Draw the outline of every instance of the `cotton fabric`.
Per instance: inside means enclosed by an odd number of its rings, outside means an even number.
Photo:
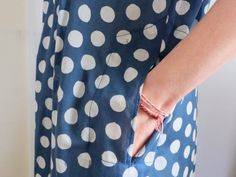
[[[43,27],[37,55],[35,85],[35,138],[34,177],[172,177],[194,177],[195,171],[197,144],[197,105],[198,93],[196,88],[184,96],[175,106],[170,115],[163,122],[163,134],[156,131],[152,134],[150,139],[140,151],[137,156],[132,159],[130,155],[134,138],[134,125],[139,105],[141,89],[146,76],[177,44],[189,34],[194,24],[201,20],[206,13],[210,1],[182,0],[128,0],[124,1],[112,0],[89,1],[67,0],[45,0],[42,19]]]

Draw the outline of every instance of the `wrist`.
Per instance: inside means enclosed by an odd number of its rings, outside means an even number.
[[[161,81],[159,82],[155,76],[151,76],[151,73],[149,73],[144,81],[142,88],[142,93],[155,105],[161,110],[165,111],[166,113],[170,113],[174,107],[178,100],[178,98],[174,93],[170,92],[167,85],[165,85],[161,84]]]

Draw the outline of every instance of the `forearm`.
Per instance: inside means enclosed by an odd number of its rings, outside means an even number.
[[[218,0],[209,12],[205,16],[179,44],[151,71],[149,73],[146,78],[144,83],[143,92],[151,101],[162,109],[169,112],[171,109],[183,96],[196,87],[232,58],[236,53],[236,9],[235,11],[236,4],[236,0]]]

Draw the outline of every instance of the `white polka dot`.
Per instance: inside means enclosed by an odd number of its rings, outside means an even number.
[[[64,115],[65,121],[69,124],[75,124],[78,120],[78,113],[76,109],[74,108],[71,108],[67,109]]]
[[[144,162],[146,166],[151,166],[153,163],[155,156],[155,152],[147,152],[149,153],[145,156],[144,161]]]
[[[190,175],[189,177],[195,177],[195,175],[193,171],[194,170],[191,170]]]
[[[106,135],[111,139],[114,140],[119,139],[121,136],[121,129],[119,125],[120,124],[118,124],[114,122],[110,122],[112,123],[108,123],[105,128]]]
[[[192,127],[190,123],[186,126],[185,132],[185,136],[188,137],[189,137],[192,131]]]
[[[76,82],[73,87],[73,95],[78,98],[80,98],[84,95],[85,91],[85,86],[84,82],[80,81],[76,81]]]
[[[56,171],[59,173],[64,173],[66,171],[67,167],[67,165],[65,161],[61,159],[57,158],[56,159]]]
[[[54,164],[52,160],[52,155],[50,158],[50,169],[52,170],[54,166]]]
[[[187,177],[188,175],[188,173],[189,169],[187,165],[184,170],[183,177]]]
[[[161,42],[160,52],[163,52],[165,50],[166,46],[165,41],[163,39]]]
[[[44,119],[43,117],[42,124],[44,127],[45,128],[49,130],[52,128],[52,123],[50,118],[46,117]]]
[[[87,142],[91,142],[91,143],[95,141],[96,139],[96,134],[94,130],[95,129],[93,129],[89,127],[85,127],[81,132],[81,137],[83,141]]]
[[[160,134],[157,145],[158,147],[163,145],[165,143],[167,136],[167,135],[163,133],[161,134]]]
[[[58,24],[62,26],[67,26],[69,19],[69,12],[65,10],[59,10],[58,15]]]
[[[49,5],[49,2],[47,1],[43,1],[43,13],[46,14],[47,14]]]
[[[121,62],[121,58],[119,54],[117,53],[111,53],[107,55],[106,60],[106,64],[111,67],[115,67],[119,66]]]
[[[123,177],[138,177],[138,172],[136,168],[134,167],[128,167],[130,168],[126,168],[122,176]]]
[[[50,38],[51,37],[47,36],[43,38],[42,43],[43,47],[46,49],[48,49],[49,48]]]
[[[178,131],[180,130],[182,126],[182,121],[183,123],[182,118],[183,117],[179,117],[175,119],[173,123],[173,130],[177,132]]]
[[[133,144],[130,144],[128,148],[127,147],[127,151],[130,157],[131,157],[132,153]]]
[[[192,152],[191,156],[191,160],[195,165],[196,159],[196,157],[195,148]]]
[[[83,41],[83,36],[81,32],[76,30],[72,30],[69,34],[68,36],[68,40],[69,44],[73,47],[78,48],[82,45]]]
[[[44,169],[46,167],[46,163],[44,158],[42,156],[38,156],[36,160],[38,164],[38,166],[42,169]]]
[[[34,112],[37,112],[38,108],[38,105],[35,99],[34,98],[33,104],[33,108]]]
[[[109,75],[105,74],[103,75],[101,75],[97,77],[95,81],[95,85],[97,89],[101,89],[105,87],[109,84],[110,80],[110,79]]]
[[[37,173],[35,176],[36,177],[41,177],[41,175]]]
[[[194,108],[193,119],[195,121],[196,121],[197,115],[197,108]]]
[[[134,132],[135,130],[135,125],[136,127],[135,121],[136,123],[137,114],[130,122],[131,126],[133,130]]]
[[[51,134],[51,149],[54,149],[56,145],[55,136],[52,132]]]
[[[101,156],[103,165],[107,166],[108,167],[114,166],[117,162],[117,158],[115,154],[111,151],[106,151],[102,153]]]
[[[198,88],[195,88],[195,96],[197,99],[198,95]]]
[[[178,27],[177,27],[174,32],[174,36],[178,39],[183,39],[188,35],[189,31],[189,27],[186,25],[182,25]]]
[[[166,19],[165,23],[167,24],[169,20],[169,13],[166,17]]]
[[[93,100],[89,100],[86,104],[84,110],[85,108],[85,111],[86,115],[92,118],[96,116],[97,116],[97,115],[99,111],[99,109],[97,103]]]
[[[105,7],[102,7],[100,11],[100,15],[103,21],[107,22],[108,23],[112,22],[113,21],[115,17],[115,13],[113,9],[112,8],[108,6],[103,6]]]
[[[41,73],[44,73],[46,68],[46,64],[45,60],[41,60],[38,65],[38,68]]]
[[[90,38],[90,39],[92,43],[95,47],[99,47],[103,45],[105,42],[105,35],[100,31],[96,30],[92,32]]]
[[[186,160],[189,156],[190,152],[190,146],[189,145],[185,147],[184,152],[184,157]]]
[[[54,78],[53,77],[49,77],[48,81],[47,84],[48,82],[48,86],[52,91],[53,89],[53,83],[54,79],[53,81]]]
[[[54,110],[52,113],[52,122],[55,127],[57,124],[57,110]]]
[[[62,88],[59,86],[57,91],[57,95],[58,101],[59,103],[62,99],[64,94]]]
[[[189,116],[192,112],[193,106],[191,101],[189,101],[187,105],[186,110],[186,111]]]
[[[167,3],[166,0],[153,0],[153,4],[152,5],[154,12],[158,13],[158,14],[164,11],[166,8]]]
[[[49,144],[49,139],[45,136],[41,136],[40,138],[40,142],[43,147],[45,148],[49,147],[50,143]]]
[[[89,21],[91,17],[91,11],[89,7],[87,6],[89,5],[84,4],[80,6],[78,10],[78,15],[80,19],[84,22],[89,22]]]
[[[47,22],[49,27],[52,28],[53,24],[53,19],[54,15],[52,14],[48,17],[48,21]]]
[[[170,151],[174,154],[178,152],[180,147],[180,141],[178,140],[176,140],[172,142],[170,146]]]
[[[50,58],[50,63],[53,68],[54,68],[55,62],[55,54],[53,54]]]
[[[176,4],[176,5],[175,9],[178,15],[183,15],[187,13],[189,11],[190,7],[190,3],[185,0],[179,0]]]
[[[196,139],[196,129],[194,129],[193,132],[192,139],[194,143]]]
[[[55,41],[56,41],[55,44],[55,52],[60,52],[63,48],[64,45],[63,42],[62,38],[58,36],[56,36]]]
[[[81,67],[85,70],[90,70],[95,68],[96,66],[96,62],[93,56],[91,55],[85,54],[81,59]]]
[[[136,20],[140,17],[141,13],[141,11],[139,7],[140,6],[138,6],[135,4],[131,4],[127,6],[126,11],[126,16],[131,20]]]
[[[53,34],[54,40],[56,38],[57,34],[57,30],[58,29],[54,30]]]
[[[71,147],[72,142],[70,137],[66,134],[61,134],[57,136],[57,144],[59,148],[63,150],[68,149]]]
[[[92,160],[89,154],[90,153],[85,152],[83,153],[81,153],[77,158],[78,162],[81,167],[88,168],[91,166]]]
[[[74,63],[72,59],[68,57],[63,57],[61,65],[61,69],[62,73],[67,74],[71,72],[72,72],[72,71],[74,67]]]
[[[137,59],[137,60],[142,62],[148,59],[149,58],[149,54],[147,50],[141,48],[136,50],[135,51],[133,54],[135,59]]]
[[[52,105],[53,101],[52,98],[46,98],[45,101],[45,105],[48,110],[52,110]]]
[[[122,44],[127,44],[131,41],[132,37],[129,31],[125,30],[122,30],[118,31],[118,32],[116,36],[117,43],[118,42]]]
[[[111,97],[110,101],[110,105],[113,111],[114,110],[116,112],[121,112],[125,110],[126,106],[126,101],[124,96],[122,95],[115,95]]]
[[[180,169],[179,164],[178,162],[175,162],[172,167],[172,171],[171,172],[174,177],[177,177],[179,173],[179,167]]]
[[[161,156],[159,156],[155,159],[154,166],[157,171],[159,171],[164,170],[167,165],[167,159],[166,161],[165,157]]]
[[[136,69],[132,67],[129,67],[125,70],[124,75],[124,79],[126,82],[130,82],[136,78],[138,74],[138,71]]]
[[[155,38],[157,36],[158,32],[156,25],[152,24],[148,24],[146,25],[145,26],[143,32],[144,35],[147,39],[151,40]]]
[[[35,86],[35,92],[38,93],[41,91],[41,82],[37,80],[35,82],[34,88]]]

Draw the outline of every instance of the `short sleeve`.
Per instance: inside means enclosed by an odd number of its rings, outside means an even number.
[[[215,1],[216,0],[203,0],[202,5],[200,8],[198,13],[196,17],[196,20],[199,21],[203,18],[203,15],[204,17],[213,5]]]

